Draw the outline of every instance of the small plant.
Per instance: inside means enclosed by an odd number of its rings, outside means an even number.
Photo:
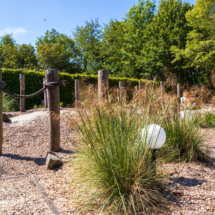
[[[44,108],[44,104],[39,104],[41,105],[35,105],[34,104],[33,109]]]
[[[165,115],[169,117],[164,117],[162,124],[167,136],[166,142],[160,151],[159,155],[167,162],[179,162],[183,161],[188,162],[197,161],[209,161],[209,157],[207,151],[203,145],[204,137],[205,133],[200,132],[200,125],[199,127],[201,117],[197,114],[195,114],[191,111],[185,111],[183,118],[179,117],[177,109],[170,114]]]
[[[79,116],[81,120],[73,121],[72,125],[79,132],[81,139],[81,144],[79,144],[77,152],[73,160],[72,170],[75,179],[72,183],[75,188],[79,187],[83,192],[77,199],[77,206],[82,213],[95,209],[99,215],[101,213],[110,214],[136,214],[145,213],[149,214],[154,211],[158,211],[165,208],[167,204],[164,194],[164,188],[161,175],[154,173],[154,166],[151,162],[152,157],[152,153],[146,144],[146,140],[141,139],[140,134],[143,127],[147,125],[148,118],[141,117],[136,114],[136,110],[123,109],[124,107],[115,106],[114,108],[107,105],[103,107],[98,106],[94,108],[92,112],[85,109],[79,109]]]
[[[4,93],[3,94],[3,112],[12,112],[17,110],[18,103],[17,100],[8,95]]]
[[[215,114],[213,113],[207,112],[209,113],[204,114],[200,123],[200,126],[203,128],[215,128]]]

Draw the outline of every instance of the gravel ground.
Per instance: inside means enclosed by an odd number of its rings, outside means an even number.
[[[22,214],[24,215],[29,214],[40,215],[42,214],[51,215],[52,213],[48,206],[35,186],[30,179],[30,175],[29,177],[13,178],[1,180],[0,185],[0,213],[1,215]]]
[[[62,149],[56,153],[65,163],[62,167],[53,171],[45,171],[45,159],[48,148],[48,121],[39,119],[35,123],[24,126],[11,127],[10,124],[4,123],[3,130],[4,134],[3,150],[3,154],[0,158],[0,177],[4,177],[29,174],[33,174],[37,179],[48,195],[48,197],[54,204],[60,213],[64,215],[75,214],[72,202],[75,198],[76,194],[72,192],[70,188],[73,175],[69,172],[72,162],[67,163],[71,158],[77,142],[77,134],[73,131],[69,131],[66,126],[65,122],[61,119],[61,145]],[[184,163],[178,164],[162,164],[158,165],[158,169],[165,170],[169,176],[166,183],[172,192],[172,201],[171,212],[166,212],[166,214],[215,214],[215,158],[212,153],[213,159],[212,163],[208,165],[194,163],[188,164]],[[37,203],[39,197],[32,185],[27,178],[20,178],[18,179],[5,179],[5,182],[0,181],[0,214],[12,214],[13,204],[17,204],[15,214],[50,214],[50,211],[46,211],[46,206],[40,197],[41,202]],[[215,129],[206,129],[207,133],[205,143],[210,148],[215,147]],[[13,203],[9,209],[5,209],[6,204],[2,198],[1,192]],[[26,202],[30,199],[29,203],[24,204],[20,199],[22,200],[20,188],[23,193],[23,197]],[[35,213],[26,212],[30,206]],[[27,113],[12,113],[13,116]],[[15,198],[17,192],[20,198]],[[44,212],[38,210],[43,208]],[[42,205],[39,208],[38,204]],[[16,186],[15,180],[18,184]],[[17,199],[17,203],[14,202]],[[19,205],[21,209],[19,211]]]

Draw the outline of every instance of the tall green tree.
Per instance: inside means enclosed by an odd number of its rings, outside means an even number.
[[[37,54],[38,60],[41,68],[44,69],[52,68],[57,69],[64,72],[72,73],[76,73],[80,71],[80,69],[77,60],[76,61],[77,52],[75,48],[75,43],[73,39],[69,37],[64,34],[61,34],[54,29],[50,30],[52,31],[46,31],[45,35],[38,38],[36,42]]]
[[[102,33],[102,40],[101,45],[100,58],[102,59],[101,64],[101,68],[107,69],[111,75],[116,76],[120,76],[123,71],[124,67],[124,65],[122,62],[122,58],[124,53],[123,49],[125,44],[125,22],[122,21],[120,22],[116,20],[115,21],[111,20],[108,25],[105,25],[104,30]]]
[[[104,32],[102,36],[103,37],[102,46],[102,57],[104,57],[103,62],[103,67],[107,68],[113,75],[117,76],[138,77],[142,77],[143,72],[144,68],[139,65],[139,59],[141,55],[141,52],[146,41],[146,30],[148,25],[150,25],[153,20],[154,14],[155,6],[154,2],[147,0],[139,0],[137,5],[133,5],[126,16],[124,20],[120,22],[111,20],[109,24],[105,26]]]
[[[200,82],[206,82],[210,80],[210,75],[212,70],[215,69],[215,0],[197,0],[196,4],[193,10],[187,12],[186,18],[190,26],[192,26],[193,30],[189,32],[187,39],[186,47],[181,47],[173,46],[172,51],[175,56],[175,60],[172,62],[177,63],[182,59],[186,61],[185,69],[186,68],[194,67],[197,74],[201,73],[201,77]]]
[[[155,4],[153,1],[147,0],[139,0],[137,5],[133,5],[126,16],[125,20],[127,31],[125,35],[125,43],[124,50],[125,56],[123,60],[123,63],[128,66],[125,68],[125,72],[130,76],[139,78],[146,74],[145,67],[140,63],[140,59],[142,59],[142,51],[144,47],[144,44],[147,43],[149,38],[147,37],[149,25],[150,27],[153,23],[155,11]]]
[[[13,37],[13,34],[5,34],[4,36],[0,37],[0,46],[8,45],[9,44],[13,46],[15,46],[16,42]]]
[[[183,67],[185,63],[183,59],[177,63],[172,61],[176,58],[171,51],[171,46],[175,46],[180,48],[180,49],[185,47],[187,39],[187,36],[192,29],[192,28],[188,23],[185,16],[187,12],[191,10],[192,6],[188,3],[184,3],[180,0],[161,0],[157,13],[154,18],[152,23],[148,27],[146,31],[147,32],[145,37],[147,42],[143,44],[142,54],[138,60],[138,65],[143,68],[144,68],[146,75],[152,77],[156,76],[163,81],[165,79],[164,75],[166,71],[167,74],[171,72],[176,75],[182,84],[186,75],[186,71]]]
[[[81,62],[81,68],[83,72],[87,73],[96,74],[98,69],[101,69],[101,62],[102,60],[100,55],[101,45],[101,30],[102,32],[101,26],[98,21],[98,19],[97,19],[89,21],[90,22],[86,21],[84,26],[77,26],[74,32],[73,31],[76,47],[77,48],[79,55],[79,62]]]
[[[35,50],[33,46],[29,44],[30,45],[24,44],[18,45],[14,39],[13,40],[12,34],[6,34],[6,35],[0,38],[0,67],[3,68],[13,68],[11,69],[24,68],[33,69],[37,68],[37,62]]]

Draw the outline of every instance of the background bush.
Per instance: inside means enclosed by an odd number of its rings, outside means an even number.
[[[15,93],[20,94],[20,87],[19,74],[25,74],[25,94],[28,95],[33,93],[37,91],[43,87],[43,79],[45,76],[45,72],[39,72],[35,70],[31,70],[9,69],[2,69],[2,79],[6,84],[5,89]],[[59,78],[62,80],[67,80],[68,84],[66,87],[62,86],[60,88],[60,100],[64,106],[69,105],[73,105],[75,99],[74,92],[74,80],[80,78],[82,85],[97,84],[98,80],[98,76],[96,75],[73,74],[65,73],[59,73]],[[137,79],[125,78],[121,78],[109,77],[109,88],[115,87],[119,87],[119,81],[123,81],[125,88],[131,89],[128,92],[128,96],[132,98],[132,89],[138,85],[139,80]],[[32,109],[36,105],[40,105],[43,98],[43,93],[37,96],[30,99],[26,99],[25,104],[26,109]],[[141,79],[144,83],[149,80]]]
[[[200,125],[202,128],[215,128],[215,114],[211,113],[207,112],[209,113],[206,113],[203,117],[201,122]]]

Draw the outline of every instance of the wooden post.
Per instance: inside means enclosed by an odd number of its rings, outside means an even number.
[[[141,80],[139,80],[139,90],[142,90],[143,86],[143,84]]]
[[[3,94],[1,90],[0,91],[0,155],[2,155],[3,137]],[[2,71],[0,68],[0,84],[2,81]]]
[[[25,75],[23,74],[19,74],[20,84],[20,95],[25,95]],[[20,98],[20,110],[21,112],[25,112],[25,98]]]
[[[75,79],[75,98],[76,106],[78,106],[80,101],[79,100],[79,80],[77,79]]]
[[[55,152],[60,150],[60,97],[59,86],[55,86],[51,88],[47,88],[48,99],[49,117],[49,150]],[[45,74],[47,83],[59,81],[59,77],[58,70],[52,69],[47,69]]]
[[[47,89],[45,89],[44,92],[44,107],[47,108],[48,108],[48,102],[47,93]],[[43,82],[46,82],[46,78],[43,78]],[[43,83],[43,88],[45,86]]]
[[[177,85],[177,95],[179,103],[178,108],[179,116],[180,118],[180,110],[181,96],[181,86],[179,82]]]
[[[103,99],[108,99],[108,77],[109,75],[107,70],[99,70],[98,73],[98,95],[100,102]]]
[[[160,83],[161,95],[164,95],[164,82],[162,80]]]
[[[123,81],[120,81],[119,84],[119,89],[120,93],[119,97],[120,101],[122,101],[124,92]]]
[[[179,82],[177,85],[177,97],[179,97],[180,99],[181,95],[181,86]]]

